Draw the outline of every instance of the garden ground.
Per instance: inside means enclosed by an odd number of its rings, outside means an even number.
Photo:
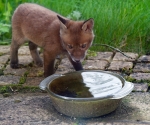
[[[150,83],[150,56],[146,55],[139,55],[136,53],[124,53],[133,58],[128,58],[119,53],[111,52],[99,52],[89,55],[83,63],[84,68],[90,70],[106,70],[118,73],[123,76],[126,80],[134,82],[135,87],[133,92],[124,98],[123,98],[121,103],[117,110],[107,115],[100,117],[87,119],[75,118],[68,117],[56,111],[52,105],[51,100],[46,92],[40,91],[38,88],[39,83],[44,79],[43,74],[43,68],[34,66],[27,46],[22,46],[19,51],[19,60],[20,64],[23,64],[22,68],[16,69],[11,69],[9,65],[10,50],[10,46],[0,46],[0,93],[0,124],[5,125],[20,125],[24,124],[37,125],[41,125],[48,124],[53,125],[57,124],[64,125],[101,125],[105,124],[108,125],[114,124],[121,125],[119,124],[128,125],[134,125],[139,124],[141,125],[150,124],[150,93],[148,87]],[[73,67],[69,64],[67,59],[63,59],[60,65],[58,65],[57,74],[73,71]]]

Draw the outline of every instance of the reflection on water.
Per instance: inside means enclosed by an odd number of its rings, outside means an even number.
[[[50,85],[50,90],[55,93],[62,96],[77,98],[81,98],[98,97],[103,97],[114,94],[122,88],[122,83],[120,79],[110,74],[99,72],[83,72],[81,73],[74,73],[68,74],[65,76],[59,77],[59,78],[54,80]]]
[[[122,87],[122,83],[120,79],[112,75],[104,73],[98,72],[85,72],[81,73],[81,74],[83,78],[83,81],[86,87],[89,87],[89,90],[94,97],[100,97],[110,95],[115,93],[121,89]]]

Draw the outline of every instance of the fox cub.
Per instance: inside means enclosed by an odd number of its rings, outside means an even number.
[[[50,10],[36,4],[26,3],[18,6],[18,7],[14,12],[13,16],[12,17],[12,39],[10,53],[10,66],[13,68],[18,68],[18,50],[21,45],[26,41],[29,41],[29,47],[31,55],[35,63],[39,66],[43,66],[44,62],[44,76],[46,77],[53,74],[54,72],[54,62],[56,57],[61,54],[66,54],[72,64],[77,71],[79,70],[83,70],[81,63],[81,60],[84,59],[86,52],[91,45],[93,41],[94,37],[93,28],[94,24],[94,20],[93,19],[89,19],[85,21],[76,21],[70,20]],[[37,50],[38,46],[43,48],[43,62],[42,61]]]

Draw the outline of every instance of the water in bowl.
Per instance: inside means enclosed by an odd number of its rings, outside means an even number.
[[[112,95],[117,92],[121,89],[123,85],[121,80],[117,77],[113,75],[107,73],[99,72],[84,72],[80,73],[73,73],[67,74],[54,80],[49,86],[51,91],[56,94],[62,96],[76,98],[82,98],[99,97],[103,97],[107,96]]]

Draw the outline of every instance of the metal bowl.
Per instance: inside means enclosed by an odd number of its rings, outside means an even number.
[[[41,82],[39,86],[42,90],[46,90],[50,95],[50,97],[54,106],[59,112],[72,117],[80,117],[85,118],[96,117],[104,115],[109,113],[113,111],[119,106],[121,99],[127,95],[132,91],[134,86],[133,83],[125,81],[125,79],[119,75],[111,72],[103,71],[92,70],[88,71],[84,70],[82,71],[78,71],[61,75],[54,74],[46,78]]]

